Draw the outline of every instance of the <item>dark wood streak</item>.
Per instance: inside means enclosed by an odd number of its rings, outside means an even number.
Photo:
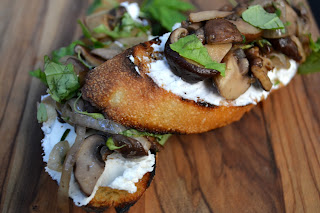
[[[309,158],[307,158],[307,162],[308,168],[311,174],[312,179],[316,189],[317,189],[318,193],[319,193],[318,196],[320,199],[320,191],[318,186],[316,183],[316,181],[314,173],[315,173],[313,168],[309,166],[312,164],[311,163]],[[303,114],[303,110],[302,107],[304,107],[300,104],[299,103],[297,99],[296,93],[291,93],[291,92],[289,93],[292,100],[294,100],[294,103],[298,103],[297,105],[293,105],[297,107],[294,107],[299,109],[295,110],[300,113],[298,114]],[[307,141],[310,142],[313,147],[312,137],[311,139],[310,135],[312,132],[309,134],[307,134]],[[308,155],[307,149],[305,143],[302,143],[304,153],[306,154],[304,155]],[[302,118],[303,123],[304,121],[304,126],[307,126],[307,123],[303,115]],[[299,131],[301,136],[305,135],[304,134],[301,129],[302,128],[298,128],[298,132]],[[295,116],[294,118],[296,121],[296,123],[300,123],[298,117]],[[317,155],[315,149],[312,149],[314,155]],[[306,204],[303,202],[304,209]],[[319,161],[317,161],[318,165],[319,167]],[[299,189],[300,194],[302,194],[302,193]],[[309,129],[306,130],[309,131]],[[303,201],[305,200],[301,200]]]
[[[189,155],[187,152],[188,149],[184,149],[184,148],[186,144],[184,144],[180,136],[177,136],[177,140],[181,147],[182,147],[183,153],[188,161],[188,163],[192,172],[195,173],[191,176],[196,177],[196,181],[191,181],[196,183],[194,187],[194,188],[199,189],[204,202],[205,202],[205,204],[209,210],[210,212],[214,212],[213,211],[207,198],[203,192],[201,187],[200,185],[200,181],[198,175],[197,177],[197,172],[196,165],[191,161],[190,156],[195,156],[193,155]],[[195,150],[191,149],[192,152]],[[195,191],[194,189],[193,191]]]

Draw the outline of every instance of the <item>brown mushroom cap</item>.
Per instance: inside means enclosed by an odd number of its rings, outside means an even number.
[[[82,191],[88,196],[92,193],[97,181],[103,172],[104,170],[104,163],[101,158],[100,151],[101,147],[105,146],[106,141],[104,137],[99,135],[91,135],[85,139],[81,145],[77,154],[77,158],[76,160],[74,174],[77,181]]]
[[[253,75],[260,83],[263,89],[267,91],[270,91],[272,87],[272,83],[267,74],[269,70],[273,69],[273,65],[270,59],[260,56],[259,49],[258,47],[253,47],[246,51],[246,54],[250,62],[251,70],[251,71]]]
[[[119,147],[123,146],[122,148],[118,149],[115,150],[115,151],[120,153],[124,158],[140,156],[147,156],[148,154],[147,152],[139,141],[133,138],[127,137],[126,136],[117,134],[112,136],[114,143],[117,147]]]
[[[218,75],[213,78],[215,85],[219,91],[220,95],[229,100],[233,100],[237,98],[246,91],[250,86],[250,78],[246,73],[247,68],[243,67],[244,63],[245,58],[239,58],[239,55],[244,55],[242,54],[237,54],[236,51],[242,51],[241,49],[237,49],[237,50],[230,51],[223,60],[222,62],[226,63],[226,68],[225,77]]]
[[[199,66],[194,63],[190,63],[190,60],[187,61],[184,57],[180,56],[177,52],[172,50],[170,47],[171,42],[170,41],[170,37],[165,45],[165,48],[164,53],[168,62],[174,73],[182,78],[182,79],[191,83],[194,83],[216,75],[220,72],[216,71],[218,70],[208,69]]]
[[[220,43],[229,43],[242,42],[243,38],[240,32],[235,25],[228,21],[224,19],[215,19],[207,21],[204,27],[206,42],[207,44]]]
[[[296,61],[300,62],[302,59],[302,57],[295,42],[290,38],[292,37],[283,37],[285,38],[275,39],[269,39],[270,43],[272,44],[273,48],[283,53],[290,58],[294,59]]]

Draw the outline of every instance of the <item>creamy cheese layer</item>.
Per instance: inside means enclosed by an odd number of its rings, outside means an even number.
[[[107,157],[107,161],[105,161],[105,168],[103,173],[98,180],[95,186],[93,193],[88,197],[82,193],[76,181],[73,172],[70,181],[69,195],[74,201],[76,205],[81,206],[88,204],[95,195],[99,187],[109,187],[114,189],[125,190],[131,193],[137,192],[137,187],[134,185],[148,172],[154,171],[155,157],[149,150],[148,156],[133,158],[124,158],[119,154],[115,152]],[[70,129],[70,131],[66,139],[69,143],[70,147],[72,146],[75,140],[76,136],[73,126],[67,123],[60,123],[56,117],[53,121],[49,120],[43,123],[42,129],[45,136],[42,141],[42,145],[44,152],[43,158],[44,162],[48,162],[50,153],[53,148],[60,140],[65,130]],[[53,179],[59,183],[61,178],[61,173],[46,167],[45,169]]]
[[[192,100],[196,102],[206,102],[218,106],[222,105],[243,106],[250,104],[256,104],[268,96],[270,92],[265,91],[259,85],[253,84],[250,87],[246,92],[236,99],[232,101],[228,101],[220,95],[214,86],[210,81],[202,81],[192,84],[185,81],[173,73],[165,57],[161,60],[156,60],[149,65],[149,73],[146,74],[160,87],[185,99]],[[290,60],[290,69],[274,69],[268,72],[268,75],[273,84],[272,90],[279,88],[280,83],[283,85],[287,85],[294,76],[296,74],[298,65],[294,60]],[[165,44],[170,36],[169,32],[160,37],[161,42],[159,45],[153,44],[154,51],[157,52],[163,53]],[[129,59],[134,63],[133,56]]]

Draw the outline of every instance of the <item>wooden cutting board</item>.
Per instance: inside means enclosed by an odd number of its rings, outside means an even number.
[[[194,135],[181,135],[172,137],[160,153],[155,178],[150,187],[136,205],[131,208],[130,212],[277,212],[320,212],[320,95],[320,73],[304,76],[296,76],[288,86],[275,92],[265,101],[259,104],[240,121],[228,126],[204,134]],[[1,41],[0,46],[1,78],[0,91],[1,102],[0,109],[0,131],[1,135],[0,152],[0,212],[58,212],[56,200],[58,186],[44,171],[40,142],[42,134],[36,120],[36,103],[46,90],[37,79],[33,79],[28,75],[28,71],[41,67],[44,55],[61,46],[66,46],[81,35],[81,29],[75,22],[85,14],[89,2],[84,0],[71,1],[59,0],[34,0],[22,1],[0,0],[0,13],[1,17],[0,28]],[[216,9],[223,5],[225,1],[213,0],[192,0],[193,4],[200,10]],[[74,212],[85,212],[76,206],[70,201],[70,209]],[[312,33],[318,34],[314,21]]]

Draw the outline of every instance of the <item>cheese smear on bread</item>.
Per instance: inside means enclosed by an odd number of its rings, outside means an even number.
[[[270,92],[263,90],[261,86],[253,83],[246,92],[233,101],[228,101],[220,95],[212,83],[206,80],[195,83],[188,83],[173,73],[166,59],[163,54],[163,58],[150,63],[148,76],[160,87],[187,100],[192,100],[196,102],[204,102],[218,106],[224,105],[229,106],[243,106],[251,104],[256,104],[260,101],[267,98]],[[279,89],[280,83],[283,85],[287,85],[297,72],[298,64],[294,60],[290,59],[290,69],[279,69],[275,68],[271,71],[268,72],[268,76],[273,84],[272,90]],[[164,52],[164,47],[171,33],[167,33],[160,37],[161,42],[159,45],[155,44],[152,45],[154,51],[162,53]],[[133,56],[128,58],[134,63]]]
[[[87,204],[91,201],[99,187],[109,187],[115,189],[128,191],[129,193],[133,193],[137,191],[137,187],[135,185],[146,173],[154,171],[155,157],[149,150],[148,156],[133,158],[124,158],[119,154],[115,152],[108,156],[105,162],[105,167],[104,171],[98,180],[95,186],[92,194],[88,197],[82,193],[79,186],[76,182],[73,173],[72,173],[70,182],[69,195],[74,201],[77,206],[82,206]],[[42,129],[45,136],[42,141],[42,145],[44,152],[43,158],[44,162],[48,163],[50,153],[54,146],[54,145],[58,143],[65,130],[70,129],[70,131],[66,139],[69,143],[70,147],[72,146],[75,140],[76,136],[73,126],[67,123],[60,123],[57,118],[55,118],[43,123]],[[45,167],[45,169],[53,179],[59,183],[61,178],[61,173]]]

